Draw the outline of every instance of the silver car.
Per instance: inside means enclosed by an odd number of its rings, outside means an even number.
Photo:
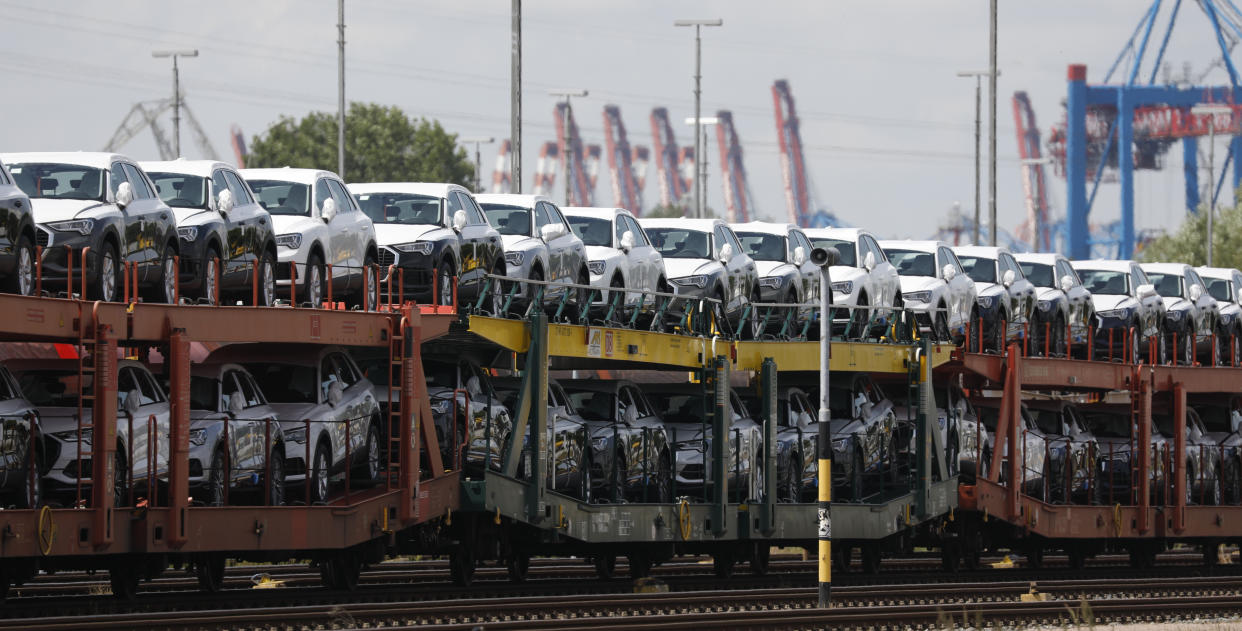
[[[1016,260],[1006,248],[974,246],[952,248],[969,277],[975,282],[976,300],[979,316],[982,321],[982,350],[1002,351],[1008,342],[1020,339],[1031,321],[1035,305],[1035,290],[1033,284],[1025,278]],[[969,330],[974,338],[971,342],[978,346],[980,322],[970,322]]]
[[[1175,352],[1174,359],[1187,365],[1194,364],[1197,355],[1205,365],[1210,365],[1214,356],[1219,361],[1228,351],[1226,336],[1219,326],[1219,306],[1217,300],[1206,290],[1204,282],[1190,265],[1178,263],[1148,263],[1141,266],[1165,304],[1166,334],[1178,336],[1168,342],[1168,347]],[[1213,349],[1213,342],[1218,346]]]
[[[377,481],[381,473],[380,413],[371,382],[363,375],[349,355],[342,348],[285,344],[252,343],[227,345],[211,353],[206,362],[241,364],[250,372],[280,419],[286,451],[285,469],[287,484],[305,484],[307,479],[307,457],[311,458],[309,496],[311,502],[326,502],[333,477],[352,469],[351,482],[367,484]]]
[[[1014,255],[1024,275],[1036,288],[1036,298],[1028,350],[1032,354],[1041,355],[1046,352],[1058,356],[1073,348],[1066,348],[1070,342],[1083,352],[1078,356],[1085,358],[1089,332],[1094,323],[1095,313],[1090,293],[1084,286],[1078,274],[1063,255],[1050,253],[1025,253]]]
[[[704,395],[703,385],[678,383],[674,384],[642,384],[642,389],[663,420],[675,455],[675,472],[678,495],[697,492],[702,495],[714,484],[712,460],[713,431],[707,407],[713,401]],[[729,497],[741,501],[760,497],[762,490],[763,451],[762,428],[751,416],[744,403],[735,392],[731,392],[730,411],[725,468]]]
[[[620,293],[608,294],[609,289],[625,288],[623,304],[626,309],[633,309],[641,303],[649,308],[657,305],[653,296],[643,296],[643,292],[672,293],[665,274],[662,256],[652,245],[646,233],[629,211],[621,208],[602,208],[568,207],[564,209],[564,215],[572,230],[584,243],[588,260],[590,284],[601,291],[596,305],[603,307],[612,303]]]
[[[1095,323],[1094,358],[1125,361],[1137,363],[1140,355],[1146,355],[1150,363],[1164,363],[1168,356],[1165,314],[1165,304],[1140,266],[1132,260],[1098,261],[1072,261],[1072,265],[1091,295],[1096,319]]]
[[[585,247],[582,240],[572,231],[558,208],[547,197],[532,195],[500,194],[485,194],[476,196],[490,224],[500,232],[504,247],[507,276],[529,280],[586,286],[590,281]],[[519,283],[512,293],[517,305],[528,305],[542,288],[543,308],[553,311],[564,298],[575,311],[587,307],[589,289],[575,289],[554,285],[542,287],[529,283]]]
[[[285,496],[283,431],[275,412],[248,371],[239,364],[201,363],[192,366],[190,389],[189,484],[192,495],[207,505],[220,506],[226,503],[226,484],[229,492],[268,489],[270,505],[284,505]]]
[[[840,256],[838,264],[829,267],[832,304],[865,309],[839,310],[834,315],[834,328],[850,337],[864,337],[871,333],[865,325],[869,320],[879,328],[885,328],[903,307],[902,287],[897,271],[873,234],[865,230],[853,228],[807,229],[806,234],[815,248],[836,248]]]
[[[1242,292],[1242,271],[1230,268],[1218,268],[1200,267],[1195,269],[1206,286],[1207,292],[1218,301],[1221,331],[1228,337],[1224,363],[1242,362],[1242,307],[1238,292]]]
[[[8,363],[27,398],[38,407],[49,454],[54,454],[44,475],[45,490],[50,494],[73,498],[80,478],[89,479],[91,474],[92,409],[88,406],[83,409],[80,436],[77,416],[80,397],[93,392],[93,378],[88,378],[79,386],[79,368],[77,359],[17,360]],[[114,484],[114,503],[118,506],[134,505],[131,500],[141,494],[148,497],[157,489],[157,479],[163,477],[168,470],[170,417],[169,401],[156,379],[142,363],[131,360],[120,360],[117,365],[117,417]],[[85,481],[82,492],[91,484]],[[83,457],[79,460],[79,443]]]
[[[812,305],[819,297],[820,272],[817,266],[809,261],[812,244],[806,235],[796,225],[784,223],[750,222],[731,226],[744,249],[755,262],[759,278],[760,300],[764,303],[781,303],[806,305],[801,308],[783,309],[777,316],[793,316],[795,321],[809,317],[814,309]],[[769,327],[778,330],[785,324],[785,317],[775,317]]]
[[[938,339],[964,342],[967,324],[978,319],[974,283],[965,273],[958,259],[943,241],[881,241],[880,245],[896,267],[901,283],[901,290],[905,306],[919,314]]]

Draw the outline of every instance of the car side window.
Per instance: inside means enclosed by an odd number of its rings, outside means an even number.
[[[327,401],[330,388],[333,383],[342,381],[336,371],[336,368],[331,356],[326,356],[321,360],[320,371],[320,380],[321,400]]]
[[[150,376],[135,370],[134,373],[134,380],[137,384],[140,395],[140,405],[148,405],[164,401],[163,393],[158,386]]]
[[[553,223],[559,223],[565,225],[566,229],[568,227],[563,216],[557,207],[553,204],[549,203],[545,203],[546,209],[548,213],[550,221]]]
[[[465,193],[459,191],[455,193],[460,198],[459,205],[466,211],[467,217],[467,223],[471,225],[481,225],[487,223],[486,217],[473,198]]]
[[[792,234],[796,245],[793,247],[802,247],[804,251],[804,256],[809,258],[811,249],[813,249],[808,239],[804,233],[800,231],[794,231]]]
[[[123,368],[118,371],[117,392],[117,403],[119,411],[125,409],[125,402],[130,393],[139,389],[134,377],[132,369],[128,368]]]
[[[333,358],[337,365],[337,371],[339,376],[343,379],[345,387],[350,387],[358,383],[360,377],[353,368],[348,359],[336,353]]]
[[[729,243],[729,241],[725,234],[723,227],[718,225],[713,228],[714,245],[714,252],[717,257],[719,256],[724,244]]]
[[[0,184],[12,184],[7,174],[7,169],[0,162]]]
[[[1190,285],[1198,285],[1202,288],[1204,284],[1200,277],[1191,269],[1187,268],[1185,275],[1185,279],[1188,289]]]
[[[221,382],[219,411],[229,411],[229,403],[233,393],[238,392],[239,388],[235,376],[237,371],[229,371],[222,376]],[[245,398],[244,392],[242,397]]]
[[[323,203],[331,197],[331,191],[327,184],[328,180],[326,178],[322,178],[317,180],[314,186],[314,201],[316,209],[322,209]]]
[[[332,197],[335,201],[338,211],[342,213],[354,212],[356,210],[355,201],[349,194],[341,183],[335,180],[327,180],[328,185]]]
[[[263,404],[264,402],[257,386],[245,373],[235,371],[231,374],[236,380],[245,400],[245,404],[247,408],[258,406]]]
[[[135,199],[150,199],[156,197],[153,191],[137,168],[129,164],[122,164],[132,188]]]
[[[1139,286],[1147,283],[1147,280],[1141,269],[1136,265],[1131,267],[1131,291],[1136,293]]]
[[[536,229],[541,229],[546,225],[550,224],[552,220],[547,210],[546,204],[537,203],[534,211],[535,215]]]
[[[222,173],[227,182],[227,186],[231,193],[234,200],[234,206],[253,203],[254,200],[249,189],[237,174],[230,171],[220,171],[217,173]]]
[[[451,223],[456,211],[461,210],[465,211],[458,193],[456,192],[451,192],[447,195],[448,213],[448,219],[451,226]],[[469,217],[469,212],[467,212],[467,216]],[[470,221],[468,218],[468,224]]]
[[[631,229],[625,221],[626,217],[619,215],[615,218],[614,227],[615,237],[614,241],[619,247],[622,237],[626,231]]]
[[[112,194],[115,196],[121,183],[129,181],[125,172],[123,164],[119,162],[111,164],[110,175],[110,186]]]
[[[229,184],[225,177],[223,169],[218,169],[213,172],[212,177],[212,192],[213,198],[218,199],[219,194],[225,190],[229,190]],[[235,194],[234,199],[235,203],[239,203]]]

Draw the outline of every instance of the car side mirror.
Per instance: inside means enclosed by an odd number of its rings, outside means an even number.
[[[558,225],[554,223],[546,224],[540,228],[540,236],[545,242],[553,240],[561,235],[561,231]]]
[[[228,413],[235,418],[240,416],[245,407],[245,401],[241,391],[236,391],[231,393],[228,400]]]
[[[221,214],[226,215],[233,209],[234,205],[233,197],[231,191],[226,189],[220,192],[217,198],[217,209]]]
[[[467,215],[465,211],[460,209],[455,211],[452,218],[452,227],[455,231],[460,232],[467,226]]]
[[[137,417],[139,412],[141,395],[137,389],[132,389],[127,393],[124,404],[124,410],[132,417]]]
[[[1143,299],[1151,298],[1157,294],[1153,284],[1148,283],[1140,285],[1136,288],[1136,293],[1138,298]]]
[[[633,232],[627,229],[622,236],[620,242],[621,251],[628,252],[635,246],[635,238]]]
[[[955,278],[956,272],[954,268],[951,264],[945,264],[942,269],[942,275],[945,281],[951,281]]]
[[[864,257],[863,264],[864,268],[869,272],[873,270],[876,265],[876,260],[874,252],[868,251]]]
[[[623,419],[626,424],[631,425],[637,422],[638,418],[638,414],[635,405],[629,405],[624,409]]]
[[[1010,270],[1006,270],[1002,276],[1002,283],[1005,288],[1010,288],[1016,279],[1016,274],[1011,268]]]
[[[733,249],[731,244],[725,243],[721,248],[719,252],[719,258],[720,262],[725,263],[729,262],[733,257]]]
[[[122,182],[119,186],[116,195],[116,202],[119,207],[123,208],[129,205],[133,199],[133,193],[131,184],[128,182]]]
[[[333,381],[329,386],[327,399],[329,404],[333,407],[338,406],[343,398],[343,387],[341,381]]]
[[[1202,288],[1197,284],[1192,284],[1189,289],[1189,296],[1192,301],[1198,301],[1202,296]]]
[[[1068,275],[1065,275],[1060,278],[1060,288],[1063,292],[1068,293],[1072,289],[1073,285],[1073,281],[1072,277]]]
[[[804,246],[798,246],[794,248],[793,257],[793,262],[795,266],[802,266],[806,261],[806,252]]]
[[[325,223],[329,223],[333,218],[337,211],[335,199],[327,198],[322,205],[320,215]]]

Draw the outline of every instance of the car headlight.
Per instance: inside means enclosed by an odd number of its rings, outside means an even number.
[[[185,226],[183,227],[178,227],[177,232],[180,239],[191,242],[196,240],[198,233],[198,226]]]
[[[198,446],[205,444],[207,437],[207,430],[204,428],[196,428],[189,431],[189,440],[191,444]]]
[[[1099,311],[1098,310],[1097,315],[1102,318],[1128,319],[1132,312],[1130,307],[1116,309]]]
[[[435,245],[431,242],[422,241],[422,242],[405,243],[389,246],[394,250],[405,253],[415,253],[425,255],[430,255]]]
[[[588,269],[590,274],[597,275],[601,275],[605,272],[606,265],[603,260],[593,260],[588,262]]]
[[[287,234],[276,235],[275,241],[277,246],[295,250],[301,247],[302,239],[302,234],[298,233],[287,233]]]
[[[284,435],[286,441],[305,443],[307,438],[307,427],[302,426],[285,430]]]
[[[525,252],[507,252],[505,255],[505,260],[508,265],[519,266],[523,263]]]
[[[977,298],[978,305],[985,309],[991,309],[996,299],[992,296],[981,296]]]
[[[77,232],[84,236],[88,235],[93,231],[94,221],[91,219],[78,219],[73,220],[53,222],[46,224],[49,228],[57,231],[66,232]]]
[[[831,288],[833,292],[845,294],[852,293],[853,285],[853,281],[841,281],[831,283]]]
[[[593,448],[597,451],[605,451],[611,438],[607,436],[599,436],[592,438],[591,443]]]
[[[453,403],[449,400],[437,400],[430,404],[431,409],[434,413],[441,414],[448,413]]]
[[[1230,313],[1221,313],[1219,317],[1222,324],[1227,324],[1232,322],[1234,316]]]
[[[846,451],[849,441],[849,437],[845,437],[841,438],[835,439],[832,442],[832,447],[834,451]]]
[[[1180,321],[1185,313],[1177,310],[1172,310],[1167,312],[1166,313],[1166,319],[1173,321]]]
[[[1037,307],[1041,312],[1046,312],[1052,309],[1054,302],[1051,300],[1044,300],[1037,303]]]
[[[61,441],[74,441],[78,440],[78,430],[70,430],[68,431],[56,432],[51,435]],[[83,443],[91,443],[92,433],[93,430],[89,428],[84,428],[81,433],[81,439]]]
[[[760,287],[775,289],[779,289],[783,286],[784,277],[774,276],[772,277],[765,277],[760,279],[759,283]]]
[[[915,302],[929,302],[931,298],[931,291],[917,291],[904,294],[904,300]]]
[[[683,286],[694,286],[700,288],[705,288],[709,277],[705,275],[693,275],[695,276],[690,276],[672,279],[671,282],[676,285]]]

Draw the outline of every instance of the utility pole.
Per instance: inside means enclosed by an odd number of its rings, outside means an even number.
[[[981,163],[981,78],[989,73],[985,71],[959,71],[956,76],[963,77],[972,77],[976,78],[975,103],[975,148],[974,181],[975,192],[973,237],[971,243],[975,245],[980,245],[981,205],[980,169]]]
[[[997,145],[996,130],[997,108],[997,79],[998,75],[997,64],[997,0],[990,0],[990,65],[989,98],[990,102],[989,135],[989,219],[990,246],[995,247],[997,243],[997,211],[996,204],[997,190],[996,173],[997,161],[996,157]]]
[[[588,91],[584,89],[564,89],[549,91],[550,95],[564,98],[566,106],[563,123],[564,127],[564,139],[565,137],[563,156],[565,166],[564,170],[565,180],[565,206],[573,206],[572,189],[573,185],[572,172],[573,141],[571,120],[572,112],[571,97],[587,97]]]
[[[344,0],[338,0],[338,44],[339,48],[338,55],[338,165],[337,174],[344,182],[346,177],[345,170],[345,116],[346,112],[345,91],[345,49]]]
[[[521,0],[512,0],[511,19],[511,126],[510,147],[511,157],[510,161],[511,179],[511,186],[514,193],[522,193],[521,165],[522,161],[521,144]]]
[[[495,142],[495,137],[489,137],[477,136],[464,138],[460,139],[463,144],[469,144],[473,143],[475,147],[476,167],[476,174],[474,192],[477,194],[482,192],[481,179],[481,144],[490,144]]]
[[[702,151],[702,157],[696,151],[695,172],[696,200],[702,200],[701,206],[696,201],[697,217],[706,218],[707,182],[709,173],[707,156],[708,152],[708,134],[707,127],[719,124],[719,117],[703,117],[701,118],[689,118],[685,119],[686,124],[694,125],[698,139],[701,143]]]
[[[1216,184],[1214,166],[1215,132],[1215,120],[1218,115],[1232,115],[1232,109],[1228,105],[1207,103],[1191,107],[1191,114],[1198,116],[1204,116],[1208,117],[1209,137],[1209,165],[1206,236],[1206,265],[1210,267],[1213,263],[1213,226],[1215,210],[1215,192]]]
[[[198,49],[184,49],[182,50],[161,50],[152,52],[153,58],[166,58],[171,57],[173,61],[173,117],[174,151],[175,157],[181,157],[179,129],[180,121],[181,92],[179,86],[179,78],[178,57],[198,57]]]
[[[722,19],[701,19],[699,20],[676,20],[673,26],[680,27],[694,26],[695,30],[695,87],[694,91],[695,101],[695,128],[694,132],[695,144],[694,157],[696,162],[694,196],[695,217],[700,218],[704,217],[704,202],[700,182],[700,170],[697,166],[703,157],[702,148],[700,123],[701,111],[701,27],[706,26],[721,26],[723,23]]]

